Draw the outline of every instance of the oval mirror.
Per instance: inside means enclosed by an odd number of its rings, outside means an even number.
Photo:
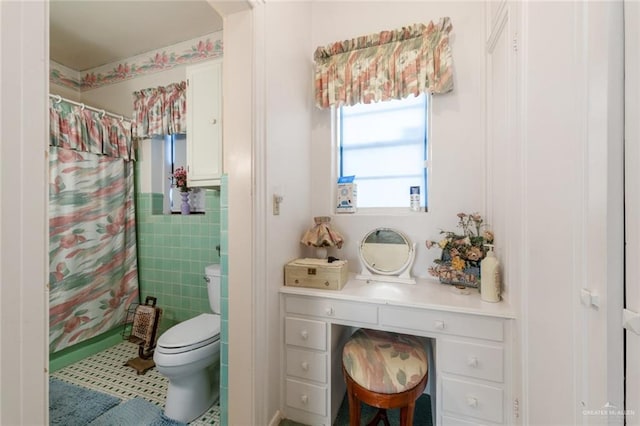
[[[365,235],[360,245],[359,254],[362,265],[362,272],[357,278],[382,281],[403,282],[416,283],[409,275],[415,255],[415,247],[405,235],[399,231],[388,228],[377,228]],[[383,276],[380,278],[375,278],[378,276]]]

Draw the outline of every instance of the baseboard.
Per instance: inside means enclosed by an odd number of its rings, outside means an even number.
[[[268,426],[278,426],[281,420],[283,420],[282,414],[278,409],[276,412],[269,423]]]
[[[49,372],[51,373],[61,369],[71,364],[86,358],[110,347],[114,346],[123,341],[121,327],[116,327],[111,330],[82,342],[64,349],[58,352],[49,354]]]

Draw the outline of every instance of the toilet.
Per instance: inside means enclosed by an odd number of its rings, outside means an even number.
[[[219,398],[220,335],[220,264],[205,267],[205,280],[207,281],[209,301],[213,314],[205,313],[173,326],[161,335],[157,342],[153,358],[158,372],[167,378],[169,382],[164,412],[167,417],[185,423],[191,422],[205,412]]]

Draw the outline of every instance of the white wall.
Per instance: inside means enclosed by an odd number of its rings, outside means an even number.
[[[605,409],[607,402],[621,408],[622,363],[621,352],[622,347],[620,318],[622,279],[622,55],[622,23],[621,4],[612,2],[528,2],[523,4],[521,101],[523,157],[523,200],[524,206],[521,323],[523,340],[523,423],[528,424],[617,424],[621,420],[587,412]],[[584,287],[600,297],[600,307],[580,305],[580,291]]]
[[[584,179],[586,189],[581,210],[585,216],[584,240],[586,244],[585,259],[585,280],[581,285],[600,297],[600,307],[583,307],[584,321],[580,330],[587,344],[587,348],[582,354],[588,375],[580,396],[589,409],[598,409],[608,403],[619,407],[623,407],[623,337],[622,320],[624,273],[624,198],[623,185],[624,163],[623,151],[624,139],[624,19],[622,2],[588,2],[584,12],[587,17],[588,35],[584,38],[588,76],[587,84],[588,90],[586,124],[586,145],[584,151],[586,175]],[[612,416],[604,421],[609,425],[623,425],[623,419],[619,416]]]
[[[283,268],[285,263],[300,256],[300,240],[304,229],[311,225],[311,194],[309,190],[311,179],[310,164],[311,126],[311,81],[312,65],[309,59],[312,49],[310,40],[311,6],[310,2],[276,2],[265,5],[265,39],[264,53],[265,75],[265,125],[266,183],[267,203],[263,212],[266,216],[266,272],[267,280],[265,328],[269,365],[278,366],[281,360],[281,327],[278,290],[284,281]],[[276,392],[273,384],[280,382],[281,374],[279,368],[269,368],[266,380],[267,387],[263,394],[267,399],[268,413],[273,413],[280,405],[280,392]],[[277,194],[283,197],[279,215],[272,215],[272,194]]]
[[[625,22],[625,164],[625,182],[640,182],[640,171],[637,167],[640,163],[640,123],[637,119],[640,115],[640,3],[632,0],[624,0]],[[640,263],[633,260],[640,258],[640,185],[625,185],[626,229],[627,256],[626,269],[626,288],[625,307],[633,312],[640,313]],[[640,424],[640,362],[627,363],[626,378],[626,404],[624,408],[635,411],[635,417],[629,419],[627,424]],[[631,331],[627,331],[626,348],[627,359],[640,359],[640,337]]]
[[[43,425],[48,423],[47,395],[48,381],[48,270],[47,253],[48,245],[47,208],[48,184],[46,155],[48,143],[47,107],[48,77],[48,12],[46,2],[0,2],[0,265],[0,416],[0,425]]]
[[[256,359],[256,345],[254,339],[258,337],[255,327],[258,314],[254,289],[255,271],[261,271],[254,264],[255,233],[253,207],[256,193],[254,180],[253,143],[255,131],[253,97],[254,66],[253,62],[254,46],[254,21],[251,11],[243,11],[224,17],[225,58],[223,64],[223,80],[224,124],[223,129],[224,151],[224,169],[228,175],[228,201],[229,205],[228,220],[229,280],[228,284],[229,298],[229,344],[228,348],[229,370],[229,384],[228,403],[229,425],[265,424],[261,419],[256,422],[258,401],[255,392],[257,376],[268,368],[263,359]]]
[[[59,95],[64,98],[74,101],[78,102],[82,102],[81,97],[81,92],[67,87],[51,83],[50,82],[49,92],[55,95]]]
[[[484,59],[484,2],[390,2],[319,1],[313,3],[312,24],[312,47],[306,60],[311,61],[314,49],[341,40],[397,28],[419,22],[438,21],[440,17],[450,16],[453,27],[450,38],[454,71],[454,89],[451,93],[433,96],[431,107],[433,112],[431,144],[433,167],[428,197],[429,212],[390,216],[354,214],[334,216],[332,221],[347,241],[341,250],[332,252],[338,257],[349,259],[351,271],[359,271],[357,248],[359,241],[368,231],[381,226],[396,228],[404,232],[417,246],[416,260],[413,270],[415,276],[428,276],[427,270],[433,259],[440,256],[440,249],[427,250],[424,243],[428,239],[438,239],[440,229],[456,230],[458,212],[484,212]],[[332,143],[330,110],[320,110],[314,107],[312,113],[311,168],[312,172],[311,189],[311,212],[313,216],[333,214],[335,205],[334,194],[335,179],[331,173]],[[501,235],[497,235],[496,243],[499,248]]]

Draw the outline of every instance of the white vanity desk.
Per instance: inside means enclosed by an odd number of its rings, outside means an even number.
[[[431,280],[418,279],[416,284],[392,284],[357,280],[352,276],[342,290],[323,290],[284,286],[280,288],[283,335],[283,366],[282,409],[286,418],[309,425],[331,425],[343,399],[345,387],[341,369],[341,350],[353,327],[363,327],[404,333],[431,338],[436,363],[429,366],[430,379],[435,374],[437,425],[458,425],[482,424],[493,425],[518,423],[513,416],[512,380],[513,310],[506,302],[490,303],[482,302],[476,289],[470,289],[470,295],[455,294],[450,287]]]

